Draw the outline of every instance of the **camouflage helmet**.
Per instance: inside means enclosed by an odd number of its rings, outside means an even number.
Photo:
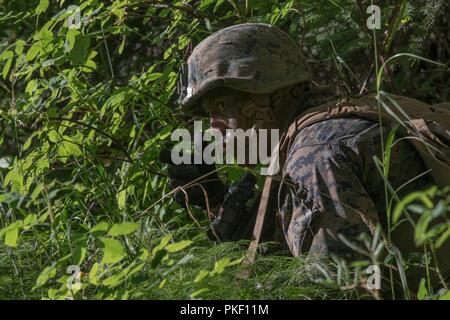
[[[258,23],[246,23],[232,26],[215,32],[197,45],[188,59],[187,65],[183,66],[178,86],[180,97],[180,102],[183,112],[195,115],[205,115],[198,102],[200,97],[214,88],[223,87],[250,93],[263,94],[271,93],[283,87],[309,81],[311,77],[309,68],[303,57],[301,50],[297,45],[287,34],[277,27],[268,24]]]

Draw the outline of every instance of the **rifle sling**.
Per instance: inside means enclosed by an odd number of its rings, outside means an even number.
[[[270,197],[270,193],[272,186],[273,181],[272,177],[268,176],[265,181],[264,187],[262,193],[257,215],[253,232],[252,239],[248,248],[246,256],[243,262],[243,265],[251,265],[254,261],[257,248],[260,241],[265,218],[267,214]]]

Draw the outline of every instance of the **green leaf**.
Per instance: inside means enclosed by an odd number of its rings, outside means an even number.
[[[25,151],[30,147],[34,137],[34,135],[30,135],[27,139],[23,145],[22,151]]]
[[[173,128],[173,127],[169,125],[170,126],[165,126],[158,134],[156,138],[160,140],[166,140],[172,134]]]
[[[152,251],[152,254],[155,255],[159,250],[164,249],[164,248],[169,242],[172,238],[172,236],[173,235],[169,234],[165,236],[161,239],[161,240],[159,245],[155,246]]]
[[[439,300],[450,300],[450,291],[447,291],[447,292],[443,294],[443,295],[439,297]]]
[[[30,48],[27,53],[26,56],[26,60],[30,62],[31,61],[35,59],[38,54],[39,54],[41,50],[41,46],[40,42],[35,42]]]
[[[108,235],[113,236],[127,235],[137,230],[139,226],[139,224],[132,222],[124,222],[122,223],[113,225],[108,233]]]
[[[9,59],[13,58],[14,54],[13,52],[9,50],[5,50],[0,56],[0,61],[8,60]]]
[[[208,291],[208,289],[207,288],[204,288],[197,290],[191,294],[191,298],[195,298],[199,296],[202,293]]]
[[[163,249],[161,249],[157,251],[156,252],[153,256],[151,263],[151,267],[154,268],[156,268],[167,254],[167,251]]]
[[[112,264],[116,263],[120,261],[125,257],[125,253],[124,249],[122,245],[117,239],[105,238],[103,237],[99,239],[103,246],[103,253],[104,253],[102,261],[103,264]]]
[[[385,152],[383,156],[383,172],[386,179],[389,175],[390,162],[391,156],[391,152],[393,145],[397,129],[398,129],[398,125],[397,125],[391,130],[390,130],[387,141],[386,140]]]
[[[225,269],[225,268],[233,266],[238,264],[242,262],[243,258],[237,259],[233,261],[230,260],[230,258],[224,258],[215,262],[214,269],[210,274],[212,275],[221,274]]]
[[[218,0],[216,3],[216,4],[213,10],[213,13],[217,13],[216,12],[219,8],[225,1],[226,0]]]
[[[154,81],[160,79],[162,75],[162,73],[160,73],[154,72],[156,73],[151,73],[148,77],[148,81]]]
[[[94,236],[96,237],[102,235],[106,233],[109,227],[108,223],[106,222],[101,222],[99,223],[90,229],[90,233]]]
[[[24,186],[24,179],[23,175],[18,172],[18,168],[14,167],[13,169],[8,172],[5,178],[3,185],[6,186],[10,184],[11,184],[11,190],[14,192],[20,192],[23,190]]]
[[[35,225],[37,223],[38,219],[38,218],[37,214],[30,214],[28,215],[27,215],[23,222],[23,226],[27,228],[28,228]]]
[[[161,289],[164,287],[167,281],[167,278],[166,278],[162,280],[159,285],[158,288]]]
[[[89,273],[89,282],[95,285],[99,284],[98,283],[98,279],[97,274],[99,268],[99,264],[97,262],[95,263],[94,263]]]
[[[32,80],[30,80],[27,85],[25,89],[25,92],[29,94],[31,94],[36,90],[38,82],[34,79]]]
[[[66,40],[64,44],[64,50],[67,52],[71,52],[73,49],[75,45],[77,36],[81,35],[79,34],[81,33],[77,30],[75,29],[71,29],[67,32],[66,36]]]
[[[395,224],[399,220],[403,213],[407,205],[415,201],[420,200],[421,200],[424,205],[428,208],[432,208],[433,207],[433,203],[426,194],[432,189],[430,189],[425,192],[419,191],[421,192],[414,192],[410,194],[405,197],[399,202],[397,204],[394,210],[392,217],[393,224]]]
[[[214,0],[202,0],[199,5],[197,9],[200,11],[205,11],[210,5],[214,3]]]
[[[4,241],[5,245],[12,247],[16,247],[17,246],[17,242],[19,235],[19,227],[15,227],[8,230],[6,231]]]
[[[84,63],[87,57],[90,43],[90,38],[88,37],[82,36],[78,36],[76,39],[73,49],[70,52],[70,59],[73,65],[78,66],[82,66]]]
[[[123,189],[116,195],[117,199],[117,201],[119,209],[124,209],[126,204],[126,200],[127,190],[125,189]]]
[[[446,241],[449,237],[450,239],[450,224],[448,224],[446,229],[439,237],[439,238],[436,243],[436,248],[440,248]]]
[[[126,39],[124,36],[118,50],[119,55],[121,55],[123,52],[125,44],[125,39]]]
[[[12,62],[13,58],[9,58],[11,59],[8,59],[3,68],[2,75],[3,78],[6,79],[10,69]]]
[[[50,130],[47,135],[49,140],[54,143],[58,143],[62,138],[60,134],[55,130]]]
[[[415,235],[415,242],[417,246],[419,246],[423,244],[423,242],[427,240],[427,230],[429,225],[432,220],[431,214],[429,212],[425,212],[420,218],[415,227],[414,233]]]
[[[102,285],[112,288],[116,287],[118,285],[123,281],[123,277],[119,274],[115,274],[105,279],[102,283]]]
[[[209,275],[209,272],[205,270],[200,270],[199,274],[198,274],[194,280],[194,283],[201,282],[205,277]]]
[[[49,159],[47,158],[43,158],[39,159],[36,163],[36,168],[37,170],[41,170],[48,169],[49,167]]]
[[[85,245],[81,245],[74,248],[74,250],[72,252],[72,261],[74,265],[81,265],[84,260],[85,257],[87,252],[87,249]]]
[[[71,141],[70,141],[68,137],[64,137],[65,140],[61,141],[61,142],[58,147],[58,155],[61,157],[79,156],[83,154],[79,146]]]
[[[43,184],[42,182],[37,184],[31,195],[31,198],[34,202],[40,194],[41,194],[44,189],[44,182]],[[26,222],[26,219],[25,220]]]
[[[194,241],[188,240],[184,240],[179,242],[167,245],[165,248],[165,250],[171,253],[180,251],[181,250],[182,250],[191,244]]]
[[[51,266],[45,268],[38,277],[36,281],[36,287],[39,287],[45,284],[50,279],[56,276],[56,266]]]
[[[38,14],[42,13],[46,11],[49,5],[49,0],[40,0],[40,1],[37,7],[36,8],[36,13]]]
[[[426,287],[426,280],[422,278],[420,282],[418,291],[417,296],[418,299],[421,300],[425,300],[428,296],[429,295],[428,291]]]
[[[230,263],[230,259],[228,258],[224,258],[217,261],[215,262],[214,269],[212,272],[212,275],[219,274],[221,274]]]
[[[25,43],[25,41],[20,39],[16,41],[15,46],[15,52],[18,56],[22,55]]]

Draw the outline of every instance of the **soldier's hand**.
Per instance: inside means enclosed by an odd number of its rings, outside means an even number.
[[[174,199],[184,207],[186,204],[186,194],[188,204],[194,205],[206,209],[206,201],[208,201],[209,206],[212,207],[218,204],[223,200],[225,193],[225,186],[220,180],[216,172],[213,172],[216,170],[215,165],[199,164],[182,164],[176,165],[172,162],[170,150],[165,149],[161,151],[159,157],[160,161],[169,165],[168,171],[170,179],[170,188],[182,187],[184,192],[180,190],[174,194]],[[207,197],[204,196],[206,191]]]
[[[229,187],[224,200],[218,210],[217,214],[212,222],[210,227],[207,232],[208,237],[214,241],[237,241],[243,239],[251,239],[251,237],[256,216],[256,212],[249,211],[247,207],[246,202],[255,196],[257,179],[252,173],[247,173],[238,181]]]

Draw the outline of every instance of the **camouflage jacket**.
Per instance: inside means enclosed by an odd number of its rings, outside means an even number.
[[[333,253],[348,258],[355,257],[355,253],[342,241],[343,237],[351,242],[355,241],[361,233],[371,234],[373,226],[367,221],[378,222],[386,228],[386,200],[383,178],[374,162],[374,155],[381,159],[382,141],[386,141],[390,128],[382,127],[383,137],[381,136],[379,123],[356,117],[347,118],[331,119],[313,124],[301,130],[297,135],[288,151],[283,170],[283,179],[280,185],[278,201],[278,215],[287,245],[294,256],[309,252],[317,254]],[[394,189],[400,188],[399,196],[433,185],[433,180],[430,174],[424,174],[419,179],[411,180],[427,171],[426,167],[418,153],[406,140],[398,142],[392,149],[389,176],[389,181]],[[413,251],[412,231],[409,238],[403,235],[399,246],[408,251]]]

